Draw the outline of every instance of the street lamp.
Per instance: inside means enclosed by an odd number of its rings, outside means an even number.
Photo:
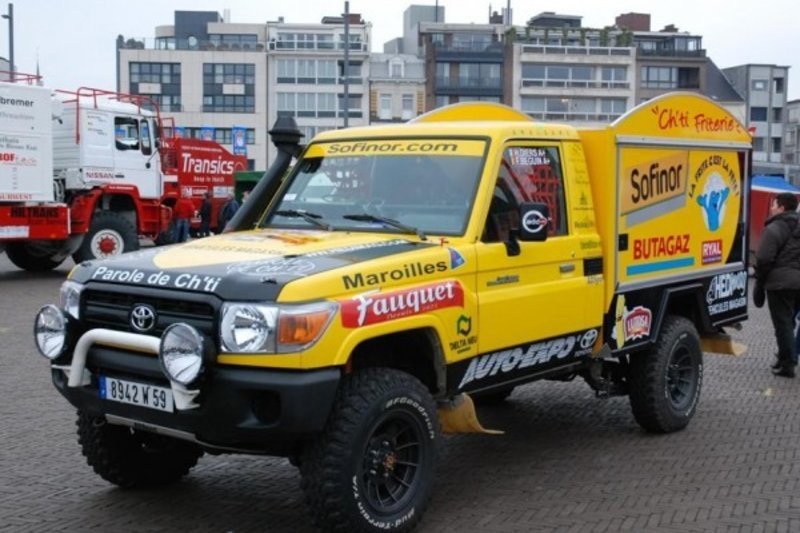
[[[13,26],[13,3],[8,3],[8,13],[2,15],[2,18],[8,20],[9,28],[9,62],[10,80],[14,81],[15,76],[14,49]]]

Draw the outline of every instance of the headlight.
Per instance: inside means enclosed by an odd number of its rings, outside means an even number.
[[[236,353],[284,353],[304,350],[316,342],[327,327],[338,308],[337,304],[330,302],[318,302],[313,304],[273,306],[240,303],[223,305],[220,329],[223,352]]]
[[[276,320],[278,311],[276,307],[263,306],[251,304],[226,304],[222,309],[221,334],[223,351],[241,353],[259,353],[275,351],[275,333]]]
[[[66,313],[76,319],[79,319],[80,301],[80,295],[84,287],[82,284],[68,280],[61,285],[60,294],[60,306]]]
[[[47,305],[40,310],[36,317],[34,328],[34,334],[36,345],[40,353],[49,360],[54,360],[62,354],[65,348],[67,331],[66,326],[66,319],[63,312],[59,308],[54,305]]]
[[[163,371],[170,379],[182,385],[187,386],[197,379],[203,369],[203,338],[195,328],[184,323],[176,323],[167,327],[160,340],[159,359]]]

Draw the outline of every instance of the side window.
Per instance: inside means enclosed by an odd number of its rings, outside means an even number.
[[[139,150],[139,125],[138,120],[128,117],[115,117],[115,136],[116,146],[118,150]]]
[[[145,155],[150,155],[152,152],[152,143],[150,133],[150,126],[149,121],[145,120],[141,120],[141,135],[140,137],[141,141],[142,153]]]
[[[506,148],[501,164],[483,238],[484,242],[494,242],[507,240],[509,232],[518,229],[518,213],[519,205],[524,202],[535,202],[547,204],[550,212],[551,223],[548,227],[548,237],[567,235],[566,205],[563,178],[558,147],[551,146],[520,146]]]

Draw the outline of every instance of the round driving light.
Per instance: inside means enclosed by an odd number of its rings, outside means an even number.
[[[203,363],[203,339],[199,332],[193,327],[183,323],[176,323],[167,327],[163,334],[160,342],[159,359],[163,372],[173,381],[185,386],[191,384],[201,374]]]
[[[63,312],[57,307],[53,305],[47,305],[40,310],[37,315],[34,326],[34,334],[36,346],[41,354],[49,360],[54,360],[62,354],[66,343],[67,327],[67,323]]]

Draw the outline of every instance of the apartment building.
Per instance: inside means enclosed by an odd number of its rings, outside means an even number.
[[[267,122],[271,125],[280,116],[294,116],[307,141],[319,132],[340,127],[366,125],[369,118],[369,93],[371,25],[364,22],[358,14],[351,14],[348,23],[348,36],[345,40],[345,21],[343,17],[324,17],[319,24],[286,23],[281,20],[267,23],[268,51],[267,55],[268,75],[265,81],[269,88]],[[266,148],[268,163],[274,160],[276,149],[271,145]],[[345,71],[344,52],[347,46],[348,67]],[[347,97],[345,97],[345,82],[347,86]]]
[[[784,125],[784,147],[783,160],[784,164],[791,165],[792,169],[791,174],[794,179],[793,183],[798,184],[800,181],[800,98],[787,102],[786,107],[786,121]]]
[[[292,24],[280,20],[263,23],[231,23],[229,14],[204,11],[175,11],[173,24],[155,27],[155,39],[119,38],[117,42],[117,91],[148,96],[157,103],[162,114],[170,119],[180,134],[190,137],[210,137],[232,150],[234,127],[246,130],[246,153],[249,168],[264,169],[276,157],[267,132],[280,114],[294,116],[308,140],[321,130],[344,126],[344,80],[348,81],[348,125],[366,124],[369,109],[368,92],[370,26],[356,14],[349,19],[348,74],[344,71],[345,26],[343,17],[324,17],[320,23]]]
[[[753,132],[753,173],[758,174],[785,174],[783,157],[784,123],[786,119],[788,67],[764,64],[746,64],[723,69],[724,73],[745,101],[746,107],[745,125]]]
[[[211,137],[232,151],[233,128],[244,128],[246,132],[246,154],[249,168],[265,168],[268,140],[265,127],[267,119],[267,97],[266,25],[230,23],[217,12],[175,11],[173,24],[156,26],[154,39],[117,38],[117,91],[148,96],[158,104],[161,114],[178,128],[177,133],[189,137]]]
[[[630,33],[587,28],[581,25],[582,17],[544,12],[531,18],[525,26],[516,28],[513,43],[507,47],[506,70],[512,74],[506,78],[505,94],[511,94],[511,104],[537,120],[589,125],[607,124],[619,117],[635,104],[636,54]]]
[[[370,103],[369,124],[407,121],[425,112],[425,65],[423,60],[414,55],[408,54],[371,54],[370,59]]]

